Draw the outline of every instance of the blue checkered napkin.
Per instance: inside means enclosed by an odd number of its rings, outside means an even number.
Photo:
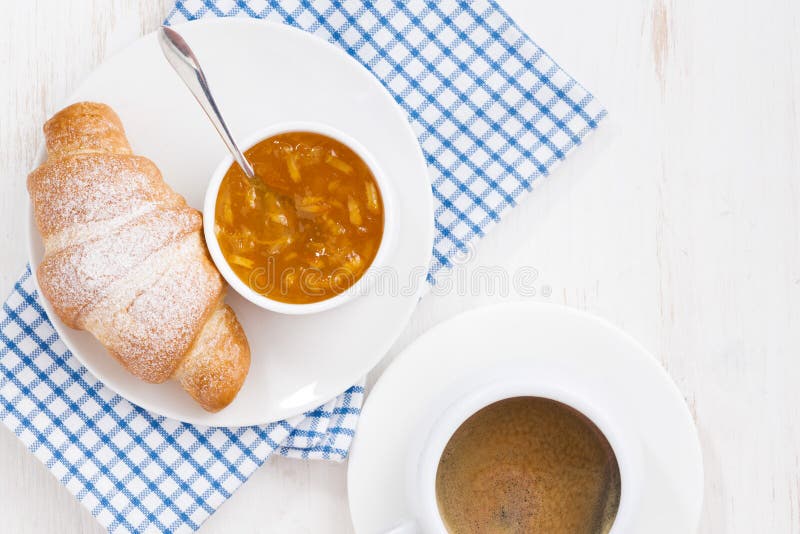
[[[470,241],[482,235],[527,191],[538,176],[545,175],[606,116],[601,106],[524,34],[494,1],[416,0],[342,1],[322,0],[190,0],[177,2],[166,20],[170,24],[207,16],[242,15],[289,23],[340,45],[376,75],[407,113],[427,158],[436,202],[434,258],[430,280]],[[194,531],[273,452],[300,458],[343,459],[347,454],[363,397],[363,386],[354,386],[338,398],[303,416],[265,426],[232,429],[197,427],[156,416],[123,400],[88,373],[58,338],[40,305],[27,269],[0,312],[0,418],[110,531]]]
[[[383,83],[408,115],[426,156],[434,192],[436,233],[430,280],[470,241],[486,232],[530,188],[537,177],[548,174],[607,114],[599,103],[520,30],[493,0],[181,0],[170,12],[166,23],[174,24],[207,16],[247,16],[288,23],[337,44],[365,66]]]
[[[124,400],[92,376],[67,349],[57,335],[37,300],[30,269],[26,270],[0,311],[0,418],[102,524],[113,532],[192,532],[274,452],[291,457],[342,460],[347,454],[363,398],[363,386],[354,386],[338,398],[305,415],[265,426],[234,428],[210,428],[193,426],[155,415]]]

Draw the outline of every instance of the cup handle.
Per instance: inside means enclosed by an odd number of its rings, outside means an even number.
[[[383,532],[383,534],[418,534],[421,532],[418,525],[416,521],[412,520],[407,520],[398,524],[398,525]]]

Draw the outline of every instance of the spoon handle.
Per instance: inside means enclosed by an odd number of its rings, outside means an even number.
[[[163,54],[196,99],[222,138],[236,161],[248,177],[255,178],[255,172],[238,147],[214,100],[203,71],[196,57],[187,43],[179,33],[168,27],[162,25],[159,35],[159,41]]]

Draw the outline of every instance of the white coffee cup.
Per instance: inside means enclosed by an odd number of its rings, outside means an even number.
[[[642,454],[640,442],[630,428],[616,420],[613,413],[605,411],[593,401],[592,388],[577,380],[570,384],[561,373],[559,384],[553,383],[552,377],[534,377],[524,369],[505,368],[461,382],[443,394],[437,405],[443,407],[420,427],[420,438],[411,449],[408,460],[406,483],[406,493],[412,516],[391,529],[385,534],[447,534],[446,529],[438,509],[435,487],[436,474],[441,456],[452,435],[469,417],[481,409],[500,400],[517,397],[537,397],[555,400],[573,408],[591,420],[607,439],[616,457],[619,469],[621,486],[620,502],[610,534],[630,534],[642,484]]]

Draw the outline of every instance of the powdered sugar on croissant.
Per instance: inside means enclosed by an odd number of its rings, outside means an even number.
[[[202,217],[163,181],[160,172],[150,160],[132,154],[120,120],[109,106],[89,102],[71,105],[53,116],[44,127],[49,158],[27,177],[35,220],[43,239],[46,254],[36,273],[40,288],[63,322],[70,327],[90,331],[132,374],[146,381],[157,383],[176,378],[191,396],[209,411],[217,411],[231,402],[241,387],[249,367],[250,352],[245,335],[232,310],[223,304],[224,283],[209,257],[202,238]]]

